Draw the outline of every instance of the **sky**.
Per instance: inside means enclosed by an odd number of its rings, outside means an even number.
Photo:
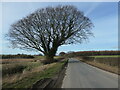
[[[31,13],[38,9],[43,8],[50,6],[54,7],[58,5],[73,5],[79,9],[77,10],[83,11],[85,16],[89,17],[93,24],[94,24],[94,28],[92,30],[94,37],[91,37],[89,38],[89,42],[85,42],[81,44],[65,45],[62,46],[58,48],[57,54],[60,52],[64,51],[65,52],[74,51],[78,51],[103,50],[118,50],[118,3],[116,2],[43,2],[45,3],[41,2],[2,2],[4,3],[0,3],[0,12],[2,12],[2,14],[0,14],[0,20],[2,20],[2,24],[0,21],[0,30],[1,28],[0,35],[0,54],[19,54],[17,53],[24,54],[39,54],[40,52],[29,51],[21,50],[16,48],[14,49],[10,47],[10,44],[8,40],[6,40],[5,34],[7,34],[11,25],[15,22],[24,17],[25,17]]]

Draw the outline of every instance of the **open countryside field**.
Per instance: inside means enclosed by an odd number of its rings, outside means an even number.
[[[1,59],[2,71],[2,77],[3,82],[2,84],[3,88],[29,88],[39,80],[41,80],[45,78],[51,78],[53,77],[59,72],[63,65],[66,61],[58,62],[56,62],[49,64],[44,65],[42,62],[45,58],[44,56],[34,56],[34,58],[19,58]],[[120,55],[96,55],[94,56],[76,56],[78,60],[80,60],[86,63],[91,65],[102,69],[105,70],[118,74],[118,58]],[[60,58],[66,57],[66,54],[62,56],[55,56],[54,58],[58,60],[63,60]],[[69,58],[68,56],[67,58]]]
[[[45,57],[43,56],[36,56],[38,55],[34,56],[34,58],[12,58],[0,59],[0,63],[4,64],[13,63],[26,62],[32,62],[41,61],[45,59]],[[61,59],[63,57],[59,56],[55,56],[54,59]],[[7,56],[7,55],[6,54],[6,56]]]
[[[96,57],[94,58],[101,57],[120,57],[120,55],[98,55],[94,56],[89,56],[92,57]]]

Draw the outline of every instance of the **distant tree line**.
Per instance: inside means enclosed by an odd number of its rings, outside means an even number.
[[[64,55],[70,57],[79,56],[89,56],[102,55],[120,55],[120,51],[78,51],[80,52],[75,52],[67,53]]]
[[[31,59],[29,58],[34,58],[34,56],[32,55],[20,54],[16,54],[18,55],[1,55],[2,59],[11,59],[22,58]]]

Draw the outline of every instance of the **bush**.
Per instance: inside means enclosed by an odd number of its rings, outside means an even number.
[[[59,56],[64,56],[66,53],[65,52],[61,52],[60,51]]]
[[[94,61],[95,58],[94,57],[84,56],[80,58],[83,60],[86,61]]]
[[[2,76],[15,74],[16,73],[20,73],[27,67],[23,65],[19,65],[17,64],[12,67],[8,67],[6,66],[4,67],[3,65],[2,72]]]
[[[26,62],[28,63],[21,62],[23,63],[9,64],[4,64],[2,68],[2,74],[3,76],[8,75],[12,75],[17,73],[21,73],[25,70],[29,71],[34,68],[39,66],[42,65],[41,62]]]

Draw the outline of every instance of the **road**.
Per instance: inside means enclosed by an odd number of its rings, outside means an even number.
[[[114,74],[108,72],[97,68],[84,63],[78,60],[72,59],[73,58],[69,59],[68,66],[66,70],[66,74],[63,81],[62,88],[118,88],[118,75]]]

